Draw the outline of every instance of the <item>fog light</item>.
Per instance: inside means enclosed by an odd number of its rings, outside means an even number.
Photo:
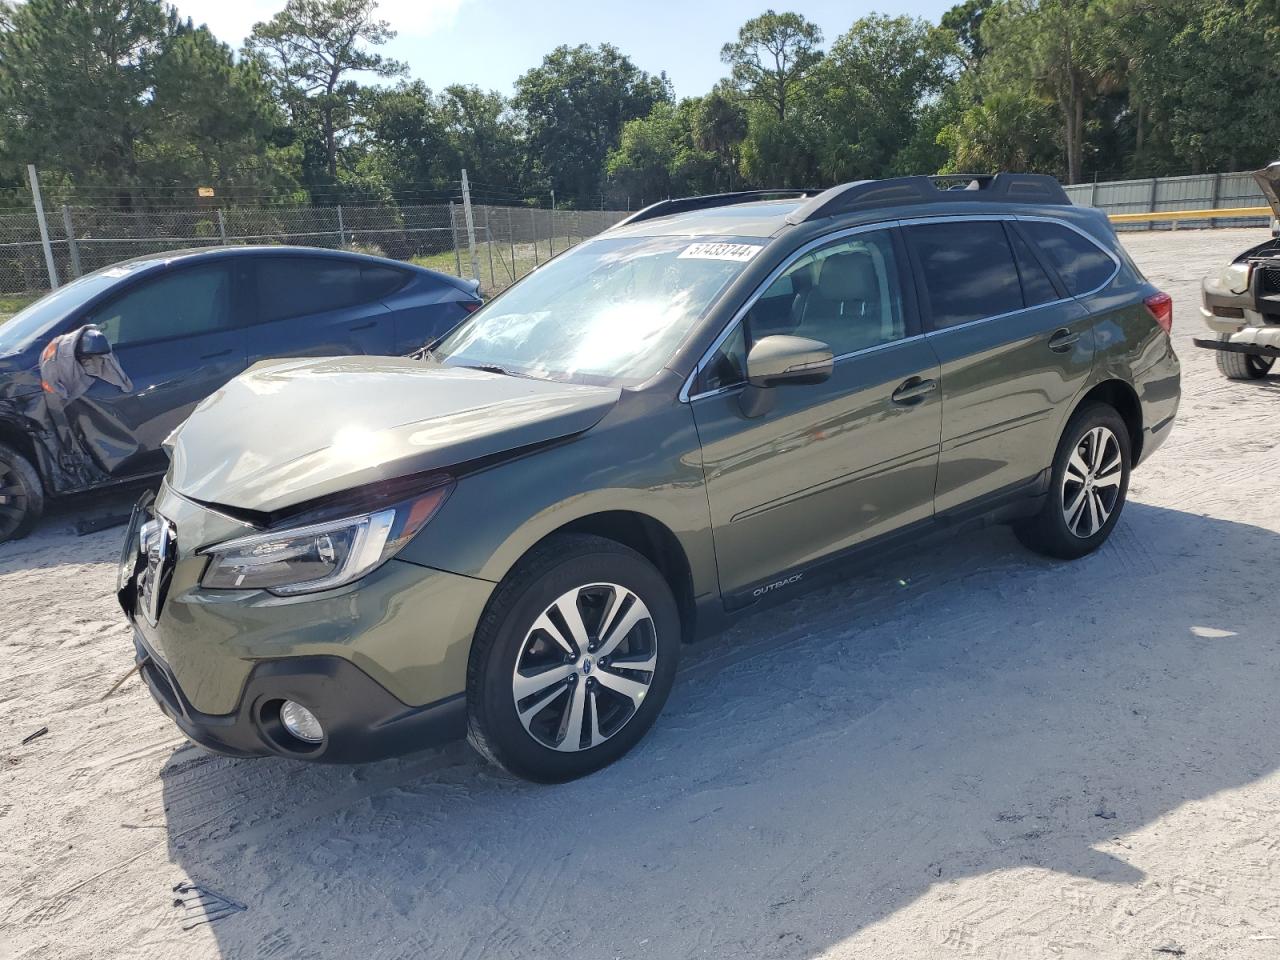
[[[313,713],[299,703],[292,701],[284,701],[280,709],[280,721],[289,733],[300,740],[309,743],[320,743],[323,738],[323,729],[320,723]]]

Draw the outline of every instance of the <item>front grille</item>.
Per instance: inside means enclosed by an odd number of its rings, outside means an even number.
[[[1260,272],[1260,288],[1259,292],[1263,294],[1269,294],[1280,293],[1280,266],[1270,266],[1263,268]]]

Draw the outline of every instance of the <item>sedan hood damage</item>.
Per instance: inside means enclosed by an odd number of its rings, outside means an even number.
[[[256,365],[202,402],[168,441],[173,459],[168,482],[175,491],[193,500],[245,510],[271,512],[358,486],[448,468],[573,435],[594,426],[619,400],[619,389],[551,382],[403,358],[341,357],[328,359],[269,361]]]

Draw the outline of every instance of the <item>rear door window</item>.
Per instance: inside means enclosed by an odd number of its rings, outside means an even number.
[[[1116,271],[1116,262],[1094,242],[1064,225],[1042,221],[1019,221],[1019,226],[1056,270],[1071,296],[1078,296],[1095,290],[1107,282]]]
[[[999,221],[964,220],[921,224],[907,227],[905,231],[917,255],[928,299],[934,330],[1021,310],[1024,305],[1019,275],[1003,224]]]
[[[406,273],[393,268],[362,264],[356,261],[318,257],[271,257],[259,261],[257,286],[258,318],[260,322],[269,322],[337,310],[376,301],[402,287],[409,277]]]

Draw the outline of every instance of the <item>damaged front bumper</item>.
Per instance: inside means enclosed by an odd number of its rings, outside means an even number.
[[[179,496],[165,484],[153,504],[143,498],[129,527],[121,557],[118,598],[134,629],[134,658],[158,706],[193,740],[214,751],[235,756],[278,756],[322,762],[362,762],[422,749],[464,735],[465,688],[471,638],[494,584],[393,559],[355,583],[328,591],[285,598],[259,590],[206,590],[199,583],[206,560],[199,548],[244,533],[245,524]],[[286,700],[301,704],[319,720],[325,734],[318,744],[301,740],[286,731],[279,715]]]

